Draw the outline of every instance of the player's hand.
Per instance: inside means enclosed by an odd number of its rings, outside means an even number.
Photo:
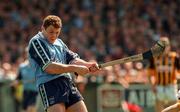
[[[89,71],[91,72],[95,72],[99,70],[100,69],[97,63],[95,62],[91,62],[90,64]]]

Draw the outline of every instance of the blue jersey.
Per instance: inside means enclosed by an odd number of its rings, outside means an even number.
[[[24,90],[26,90],[37,91],[35,83],[35,73],[33,69],[31,67],[28,62],[23,62],[25,63],[20,64],[18,72],[18,79],[22,81]]]
[[[45,83],[52,80],[62,76],[67,76],[65,77],[71,78],[71,77],[70,73],[54,74],[49,74],[44,71],[49,64],[53,62],[56,62],[64,64],[69,64],[70,62],[76,58],[78,58],[78,55],[69,50],[65,44],[63,43],[61,39],[57,38],[53,44],[49,43],[47,39],[46,39],[42,33],[43,32],[40,32],[37,34],[30,40],[28,49],[29,55],[29,60],[32,66],[35,70],[37,86],[41,85],[39,84]]]

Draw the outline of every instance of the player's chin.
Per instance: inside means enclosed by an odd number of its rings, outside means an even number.
[[[56,39],[49,39],[50,44],[51,43],[54,43]]]

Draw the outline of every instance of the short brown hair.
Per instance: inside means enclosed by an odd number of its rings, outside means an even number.
[[[45,29],[51,25],[56,28],[61,28],[62,27],[62,23],[60,18],[58,16],[52,15],[48,15],[48,16],[44,18],[43,22],[43,26]]]

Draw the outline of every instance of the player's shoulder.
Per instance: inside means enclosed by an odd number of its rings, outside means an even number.
[[[30,40],[30,44],[31,43],[35,41],[40,41],[40,42],[44,40],[45,40],[43,34],[42,36],[42,32],[38,32],[37,34],[33,36]]]
[[[172,57],[177,57],[179,55],[174,51],[172,51],[168,54]]]
[[[41,47],[49,46],[50,45],[44,37],[40,31],[39,33],[38,33],[34,36],[33,36],[29,42],[29,46],[28,44],[29,48],[32,46],[37,46],[35,47],[43,46]]]

